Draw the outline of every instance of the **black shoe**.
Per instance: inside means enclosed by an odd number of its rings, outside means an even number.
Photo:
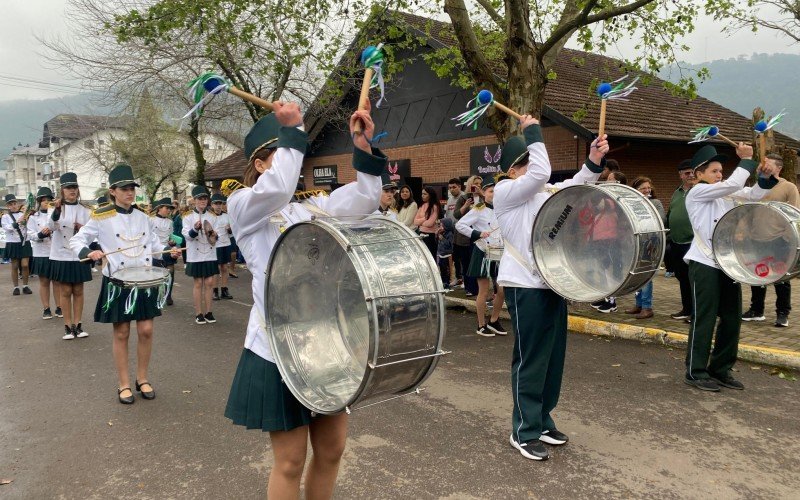
[[[55,312],[55,316],[59,318],[63,318],[63,315],[61,307],[56,307]]]
[[[555,429],[543,431],[541,436],[540,436],[539,440],[547,444],[554,445],[556,446],[566,444],[569,440],[567,435]]]
[[[604,299],[594,302],[591,303],[590,306],[596,309],[598,309],[606,304],[607,300]]]
[[[32,294],[33,293],[29,286],[25,285],[24,287],[23,285],[22,293],[28,295]]]
[[[171,306],[174,304],[173,299],[170,297],[168,297],[166,301],[166,305]]]
[[[12,295],[17,296],[19,296],[21,293],[19,288],[17,287],[15,287],[12,293]]]
[[[494,337],[495,333],[489,330],[488,330],[486,326],[481,326],[477,328],[476,333],[481,336],[488,337]]]
[[[62,337],[63,340],[71,340],[75,338],[75,334],[73,330],[74,326],[70,326],[66,325],[64,327],[65,333]]]
[[[230,294],[227,287],[223,287],[222,289],[221,287],[221,298],[224,299],[229,299],[229,300],[233,299],[232,295],[230,295]]]
[[[120,403],[123,404],[132,404],[134,403],[134,399],[133,392],[129,387],[125,387],[125,388],[118,389],[118,398]],[[126,390],[131,392],[131,395],[127,397],[122,397],[121,394],[122,392],[126,391]]]
[[[723,377],[712,377],[712,379],[718,384],[724,387],[737,390],[744,390],[744,386],[741,382],[737,380],[731,375],[727,375]]]
[[[776,320],[775,325],[777,327],[789,327],[788,314],[783,314],[779,313]]]
[[[488,329],[498,335],[502,336],[507,335],[507,332],[500,323],[499,319],[493,322],[489,322],[487,325]]]
[[[78,323],[74,328],[73,326],[73,331],[75,335],[76,338],[85,338],[89,336],[88,332],[83,331],[81,323]]]
[[[140,392],[143,398],[149,400],[155,399],[156,395],[151,383],[146,381],[140,384],[136,379],[135,386],[137,391]],[[150,385],[151,389],[150,391],[142,391],[141,388],[144,385]]]
[[[198,324],[206,324],[206,320],[204,316],[205,315],[199,314],[196,316],[195,323]]]
[[[763,313],[758,313],[750,309],[742,315],[742,321],[764,321],[765,317]]]
[[[216,323],[216,319],[214,318],[213,313],[209,311],[209,312],[205,314],[205,321],[208,323]]]
[[[47,320],[52,319],[53,317],[50,307],[43,309],[42,319]]]
[[[529,441],[525,443],[518,443],[514,438],[512,434],[510,437],[510,444],[522,454],[526,458],[534,460],[547,460],[549,457],[549,453],[543,444],[539,439]]]
[[[609,313],[617,311],[618,307],[615,301],[610,301],[606,300],[604,304],[598,308],[597,309],[598,312],[605,313]]]
[[[685,319],[690,317],[689,313],[683,310],[682,310],[678,312],[670,315],[671,318],[676,320]]]
[[[692,386],[704,391],[713,392],[719,392],[720,388],[716,381],[711,379],[697,379],[693,380],[688,378],[684,378],[684,382],[688,385]]]
[[[219,289],[220,288],[214,288],[213,291],[213,295],[212,300],[216,301],[220,300]]]

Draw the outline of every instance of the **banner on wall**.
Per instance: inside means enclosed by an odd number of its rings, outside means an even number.
[[[313,167],[313,182],[315,186],[332,184],[337,182],[337,165],[331,165],[327,166]]]
[[[402,159],[400,160],[389,160],[387,167],[391,181],[399,185],[405,183],[404,179],[411,176],[411,159]]]
[[[501,170],[500,163],[502,148],[500,144],[490,144],[492,145],[470,147],[470,175],[476,175],[483,176],[489,174],[495,174]]]

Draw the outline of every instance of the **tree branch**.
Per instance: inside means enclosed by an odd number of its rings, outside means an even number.
[[[541,60],[547,53],[563,40],[562,47],[570,37],[575,30],[585,24],[590,12],[597,4],[599,0],[588,0],[583,9],[569,20],[563,19],[568,14],[569,4],[565,6],[564,15],[560,23],[553,31],[545,42],[539,46],[539,56]],[[572,6],[577,7],[573,2]]]
[[[498,13],[491,4],[488,0],[476,0],[478,4],[480,4],[489,16],[496,24],[500,29],[505,29],[505,18]]]
[[[450,18],[464,61],[477,85],[484,85],[496,95],[500,95],[500,87],[496,77],[482,50],[479,45],[463,0],[445,0],[444,9]]]
[[[655,1],[656,0],[638,0],[629,4],[614,8],[607,9],[591,16],[588,16],[584,25],[588,25],[615,17],[633,12],[646,5]]]

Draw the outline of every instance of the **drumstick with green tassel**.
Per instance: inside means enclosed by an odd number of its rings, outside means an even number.
[[[380,88],[381,96],[375,107],[379,107],[384,98],[384,91],[385,93],[383,74],[384,53],[382,49],[382,43],[376,46],[369,46],[364,49],[361,54],[360,59],[361,64],[365,67],[365,71],[361,87],[358,104],[358,110],[366,110],[369,97],[369,90],[372,88]],[[363,131],[363,125],[360,120],[354,125],[354,132],[360,135]]]
[[[200,75],[188,83],[189,91],[189,98],[194,102],[194,106],[181,118],[184,119],[194,114],[199,117],[204,107],[210,103],[216,95],[226,91],[242,99],[265,109],[269,111],[273,111],[272,103],[236,87],[223,76],[208,72]]]

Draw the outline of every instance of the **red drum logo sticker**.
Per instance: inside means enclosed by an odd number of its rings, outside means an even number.
[[[759,277],[763,278],[766,277],[769,273],[769,267],[764,263],[760,263],[755,266],[755,274]]]
[[[593,213],[590,207],[584,207],[579,213],[578,218],[580,225],[585,226],[591,225],[593,223],[594,217]]]

